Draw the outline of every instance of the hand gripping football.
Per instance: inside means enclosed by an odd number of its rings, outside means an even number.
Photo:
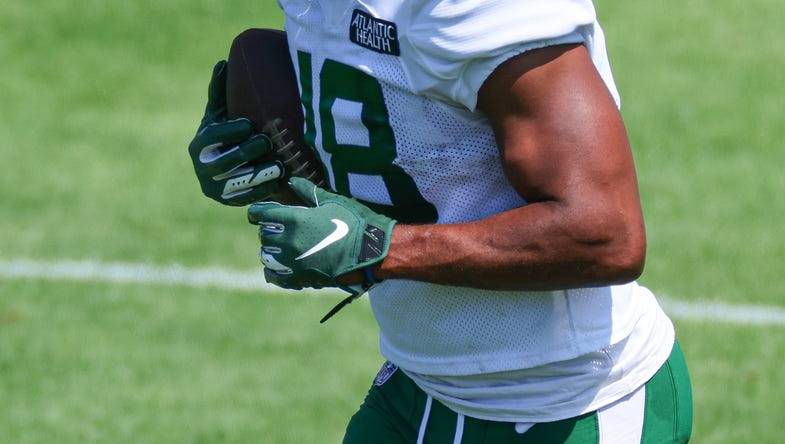
[[[248,29],[234,39],[227,62],[227,109],[229,118],[248,118],[252,123],[256,133],[263,133],[269,136],[274,146],[272,157],[257,160],[262,163],[277,160],[283,163],[285,169],[279,193],[272,199],[284,203],[290,203],[298,201],[285,184],[291,176],[303,177],[322,187],[326,187],[324,168],[315,151],[305,143],[303,134],[304,122],[296,76],[291,59],[286,35],[283,31],[267,29]]]

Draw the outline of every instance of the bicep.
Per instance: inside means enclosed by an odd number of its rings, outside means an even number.
[[[576,200],[597,199],[619,200],[618,205],[638,206],[637,185],[632,157],[623,123],[615,102],[596,69],[585,47],[581,45],[563,45],[534,50],[515,57],[502,64],[485,82],[479,93],[479,108],[488,116],[496,135],[506,173],[511,183],[528,202],[549,200],[576,204]]]

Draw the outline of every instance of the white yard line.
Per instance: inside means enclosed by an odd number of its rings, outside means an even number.
[[[260,291],[258,290],[280,289],[265,282],[261,272],[246,272],[222,268],[192,268],[179,265],[160,266],[132,263],[61,260],[63,261],[42,261],[23,259],[19,260],[0,260],[0,278],[12,279],[17,278],[102,282],[125,284],[133,283],[171,285],[202,288],[209,287],[234,290]]]
[[[674,319],[698,321],[707,321],[756,326],[785,325],[785,309],[777,306],[742,304],[733,304],[700,300],[689,302],[672,298],[658,297],[660,303],[665,311]]]
[[[0,260],[0,279],[32,279],[101,282],[124,284],[146,284],[171,285],[201,288],[216,288],[247,291],[284,291],[279,288],[266,283],[262,278],[260,271],[252,272],[218,268],[193,268],[176,265],[159,266],[129,263],[108,263],[92,261],[43,261],[22,259],[14,260]],[[688,301],[659,297],[665,311],[672,317],[683,320],[719,322],[732,324],[764,326],[769,325],[785,325],[785,308],[775,306],[753,305],[741,305],[704,301]],[[324,293],[335,294],[336,290],[312,290],[311,294]]]

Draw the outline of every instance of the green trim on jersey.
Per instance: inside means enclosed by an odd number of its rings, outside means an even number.
[[[576,417],[554,422],[536,424],[523,434],[516,432],[514,423],[488,421],[459,415],[426,394],[402,371],[396,371],[385,380],[378,380],[370,390],[363,404],[350,421],[343,443],[348,444],[460,444],[596,444],[600,442],[598,415],[596,411]],[[669,358],[645,386],[646,401],[643,416],[642,444],[657,443],[683,444],[689,442],[692,426],[692,400],[689,377],[685,361],[677,342]]]
[[[325,58],[318,75],[314,73],[311,54],[303,51],[297,51],[302,103],[305,109],[306,132],[305,141],[315,147],[317,139],[315,120],[319,120],[321,131],[321,145],[324,151],[330,154],[330,171],[336,192],[345,196],[351,196],[350,175],[373,176],[380,178],[386,189],[392,205],[387,205],[361,201],[373,210],[404,223],[434,223],[439,219],[435,206],[423,197],[414,179],[395,163],[397,156],[396,142],[381,84],[376,78],[352,66]],[[362,108],[360,119],[368,133],[369,147],[338,142],[333,107],[339,99],[359,104]],[[313,78],[319,78],[319,90],[318,105],[314,104]]]

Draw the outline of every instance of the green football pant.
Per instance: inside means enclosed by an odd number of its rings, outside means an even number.
[[[688,443],[692,428],[692,405],[691,388],[685,360],[677,342],[669,358],[652,378],[640,389],[608,407],[576,417],[554,422],[536,424],[523,433],[517,433],[515,423],[486,421],[457,414],[419,389],[410,378],[390,364],[385,364],[360,409],[352,418],[347,428],[343,444],[533,444],[621,444]]]

